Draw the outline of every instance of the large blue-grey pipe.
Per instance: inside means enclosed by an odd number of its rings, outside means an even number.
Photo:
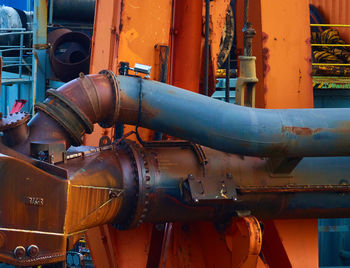
[[[187,139],[206,146],[230,153],[255,156],[275,156],[292,157],[315,156],[335,156],[350,155],[350,109],[255,109],[227,103],[162,83],[148,80],[142,80],[134,77],[118,76],[116,79],[119,85],[120,99],[119,121],[129,124],[137,124],[140,99],[141,95],[141,105],[139,125],[151,129],[164,132],[179,138]]]
[[[112,126],[116,121],[122,123],[136,125],[169,134],[176,137],[192,141],[221,151],[243,155],[267,157],[293,157],[320,156],[345,156],[350,155],[350,109],[284,109],[276,110],[248,108],[227,103],[166,84],[129,76],[116,76],[110,72],[106,71],[102,74],[85,76],[72,81],[56,91],[48,91],[49,97],[38,109],[48,114],[60,123],[74,139],[73,144],[80,144],[82,135],[86,132],[92,132],[92,123],[101,122],[104,127]],[[75,106],[71,113],[79,116],[77,121],[60,111],[65,111],[67,106]],[[40,124],[40,120],[34,117],[29,125]],[[53,104],[52,100],[58,101]]]

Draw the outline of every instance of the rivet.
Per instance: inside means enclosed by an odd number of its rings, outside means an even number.
[[[31,245],[27,248],[27,252],[28,256],[33,257],[31,258],[38,256],[39,254],[39,250],[38,246],[34,245]]]
[[[18,246],[14,249],[13,253],[15,257],[15,258],[19,259],[23,259],[25,257],[26,253],[26,251],[24,247],[22,246]]]

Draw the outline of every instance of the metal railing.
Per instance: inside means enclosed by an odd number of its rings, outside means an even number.
[[[33,65],[30,63],[26,63],[24,57],[26,54],[26,52],[31,52],[33,51],[32,47],[26,47],[24,43],[24,35],[29,35],[33,34],[33,31],[28,31],[24,28],[1,28],[0,36],[15,36],[19,35],[19,45],[4,45],[0,46],[0,56],[2,56],[4,61],[3,68],[4,69],[12,67],[18,67],[18,78],[22,78],[23,72],[23,67],[26,65],[31,72],[31,68],[28,67]],[[4,53],[11,51],[18,51],[19,55],[15,57],[4,56]],[[31,58],[31,53],[27,54],[30,58]],[[2,32],[7,31],[9,32]]]
[[[341,27],[350,28],[350,25],[346,24],[310,24],[311,27]],[[350,47],[350,44],[311,44],[311,47]],[[348,63],[312,63],[313,66],[350,66],[350,64]]]

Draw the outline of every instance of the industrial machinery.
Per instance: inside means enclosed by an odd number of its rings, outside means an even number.
[[[350,116],[349,109],[313,109],[310,41],[308,3],[298,0],[277,2],[273,0],[232,1],[237,30],[237,45],[242,47],[236,93],[236,104],[229,104],[209,97],[215,89],[216,61],[223,61],[219,52],[221,35],[230,0],[203,1],[97,0],[91,48],[89,37],[60,28],[47,37],[47,30],[37,26],[40,21],[46,26],[48,6],[51,19],[66,20],[65,10],[71,9],[76,19],[91,21],[95,1],[58,1],[35,0],[34,27],[34,63],[42,67],[50,56],[58,67],[52,70],[66,82],[73,76],[68,59],[86,65],[90,58],[90,74],[79,73],[79,77],[56,89],[46,89],[45,80],[36,79],[39,101],[33,99],[35,113],[32,117],[23,111],[0,116],[0,174],[0,261],[18,266],[31,266],[63,262],[67,253],[85,233],[95,267],[317,267],[317,218],[350,217]],[[60,42],[73,42],[60,55]],[[286,51],[285,43],[292,45],[298,56]],[[279,26],[271,18],[271,5]],[[286,31],[299,26],[306,31]],[[47,51],[50,40],[55,44],[54,49]],[[226,83],[226,101],[230,97]],[[225,77],[230,78],[230,64]],[[285,61],[289,63],[283,68],[279,68]],[[292,21],[297,15],[302,19]]]
[[[263,110],[232,105],[161,83],[130,76],[115,76],[111,71],[103,71],[99,74],[80,77],[57,90],[49,90],[47,100],[36,105],[37,113],[27,125],[27,115],[19,113],[8,116],[1,121],[1,129],[4,134],[4,143],[13,149],[2,147],[1,164],[2,173],[1,188],[1,260],[16,265],[35,265],[64,260],[65,250],[73,245],[75,236],[92,227],[107,223],[114,223],[115,227],[122,230],[133,228],[144,222],[158,223],[171,222],[211,221],[220,226],[230,224],[232,217],[253,216],[260,220],[275,218],[297,218],[349,216],[349,157],[340,157],[348,155],[348,109]],[[113,125],[116,121],[154,129],[191,141],[152,142],[139,145],[126,139],[122,139],[108,145],[83,151],[78,149],[71,153],[66,151],[71,145],[80,146],[83,134],[92,132],[94,122],[106,127]],[[221,109],[214,117],[206,116],[211,109],[217,110]],[[196,143],[205,145],[225,152],[202,147]],[[222,124],[218,118],[222,118],[230,124]],[[19,160],[18,152],[23,154]]]

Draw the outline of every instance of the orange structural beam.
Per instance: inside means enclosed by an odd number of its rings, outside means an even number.
[[[203,37],[202,14],[203,0],[197,0],[190,1],[184,0],[173,0],[174,6],[173,19],[171,31],[172,37],[170,83],[178,87],[185,88],[192,91],[197,92],[199,91],[199,83],[201,68],[201,42]]]
[[[313,95],[311,71],[311,56],[309,14],[308,1],[293,0],[289,1],[265,0],[250,0],[249,19],[257,33],[253,41],[253,53],[257,58],[256,65],[259,82],[256,89],[256,106],[263,108],[313,108]],[[318,268],[318,223],[316,219],[310,220],[277,220],[264,222],[264,230],[262,250],[263,255],[270,268],[289,267],[297,268],[308,267]],[[243,36],[241,30],[243,26],[243,13],[244,1],[237,1],[237,48],[243,48]]]
[[[318,268],[318,221],[313,219],[309,220],[280,220],[268,221],[264,223],[264,231],[262,252],[264,257],[269,265],[270,268],[277,268],[281,267],[288,268],[304,268],[302,267]]]
[[[288,1],[266,0],[250,0],[249,19],[257,33],[253,40],[253,55],[257,57],[256,65],[257,69],[257,76],[259,80],[256,90],[256,106],[262,108],[302,108],[313,107],[313,93],[312,89],[310,32],[309,21],[309,7],[307,1],[292,0]],[[243,13],[244,1],[237,1],[237,47],[243,49],[243,36],[242,32],[243,24]]]

